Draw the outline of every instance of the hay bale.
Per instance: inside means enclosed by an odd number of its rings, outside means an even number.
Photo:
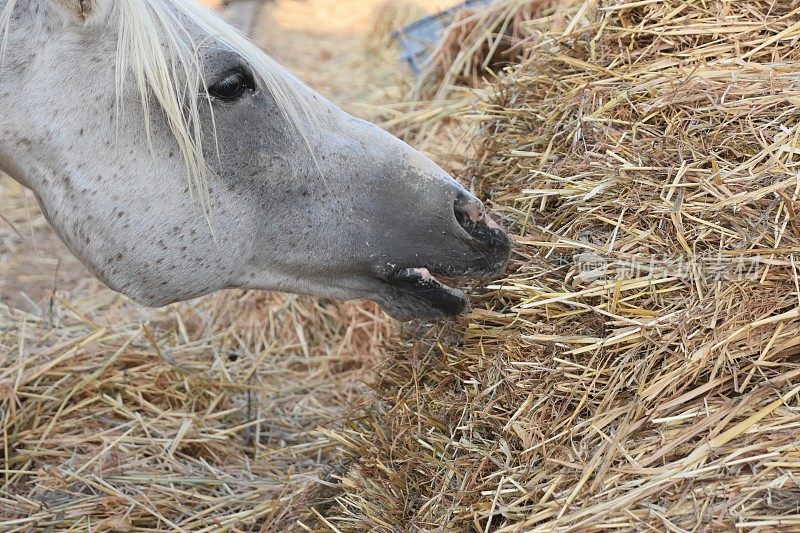
[[[528,45],[529,59],[513,68],[463,120],[478,126],[477,157],[462,178],[475,182],[515,234],[518,245],[509,278],[485,287],[474,303],[476,311],[455,330],[435,328],[424,342],[410,339],[377,375],[375,411],[333,434],[357,461],[343,478],[338,514],[328,518],[343,531],[392,530],[496,531],[793,530],[800,528],[800,280],[797,255],[800,251],[800,77],[800,8],[792,1],[589,0],[569,3],[571,23],[554,29],[542,19],[522,24],[536,37]]]
[[[380,52],[391,48],[395,43],[394,34],[410,24],[428,15],[428,10],[416,0],[386,0],[374,8],[371,18],[372,25],[366,37],[366,48],[368,52]]]
[[[459,13],[432,58],[428,75],[444,79],[449,73],[452,78],[446,81],[464,86],[479,86],[488,73],[497,73],[503,67],[517,62],[524,54],[526,48],[520,41],[525,33],[521,23],[531,19],[543,9],[548,2],[541,0],[518,0],[510,2],[501,2],[479,10],[464,9]]]
[[[528,47],[526,41],[531,36],[525,24],[541,16],[552,16],[562,8],[562,3],[554,0],[502,0],[495,3],[477,8],[465,8],[456,13],[454,21],[447,30],[441,42],[435,49],[415,90],[414,99],[424,96],[437,100],[445,99],[454,87],[480,87],[488,79],[492,79],[507,66],[518,63],[526,57]]]
[[[450,119],[461,116],[483,98],[487,82],[495,82],[504,70],[525,61],[536,44],[544,38],[543,32],[551,34],[561,31],[570,23],[572,0],[565,2],[553,0],[499,0],[478,10],[462,10],[435,51],[429,64],[410,92],[405,102],[396,105],[382,125],[399,136],[437,159],[452,171],[457,171],[460,167],[452,164],[454,157],[473,159],[478,155],[466,141],[474,138],[475,134],[464,130],[464,122]]]

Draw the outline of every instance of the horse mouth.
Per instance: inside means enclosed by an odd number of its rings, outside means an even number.
[[[425,267],[402,268],[388,276],[386,280],[395,290],[396,295],[400,301],[412,299],[415,309],[399,304],[391,306],[389,313],[402,320],[417,317],[425,317],[434,318],[444,316],[454,316],[467,312],[469,308],[468,298],[464,292],[455,287],[458,280]]]
[[[380,276],[385,294],[380,300],[384,309],[391,315],[400,320],[423,319],[434,319],[456,316],[468,312],[470,308],[467,295],[456,287],[462,281],[492,278],[501,274],[507,266],[513,245],[505,231],[484,214],[484,218],[476,222],[461,219],[459,223],[464,232],[458,247],[446,247],[436,250],[429,246],[424,251],[413,255],[431,258],[420,264],[398,261],[399,265],[386,262],[394,269],[387,274]]]

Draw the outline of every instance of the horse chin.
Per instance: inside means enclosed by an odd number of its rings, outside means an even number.
[[[449,294],[434,298],[428,297],[415,297],[406,295],[380,302],[384,311],[393,318],[405,322],[413,320],[436,320],[460,315],[469,311],[470,307],[467,298],[462,294]]]

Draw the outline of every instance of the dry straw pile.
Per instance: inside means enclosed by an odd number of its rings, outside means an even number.
[[[366,36],[366,49],[368,53],[381,53],[393,48],[396,43],[394,34],[410,24],[428,15],[428,11],[418,0],[385,0],[373,9],[371,27]]]
[[[379,373],[376,408],[335,436],[357,461],[344,477],[337,527],[341,530],[548,531],[800,530],[800,214],[800,6],[790,0],[591,0],[570,3],[566,18],[544,4],[540,17],[524,23],[527,59],[509,71],[472,111],[459,118],[479,128],[476,161],[462,177],[476,181],[515,233],[518,246],[509,278],[490,286],[461,330],[435,329],[426,342],[414,341]]]
[[[538,18],[549,5],[541,0],[506,0],[497,3],[462,9],[456,12],[454,21],[439,44],[433,52],[427,69],[421,77],[417,92],[425,95],[432,92],[434,100],[440,100],[447,95],[454,86],[481,86],[487,75],[495,75],[508,65],[512,65],[525,55],[526,49],[523,40],[527,33],[526,25],[533,19]]]

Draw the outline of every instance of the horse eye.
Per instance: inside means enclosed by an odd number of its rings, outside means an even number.
[[[243,69],[236,69],[225,74],[221,80],[208,87],[208,94],[213,98],[229,102],[237,100],[243,96],[246,92],[255,90],[255,82],[251,74],[247,71]]]

